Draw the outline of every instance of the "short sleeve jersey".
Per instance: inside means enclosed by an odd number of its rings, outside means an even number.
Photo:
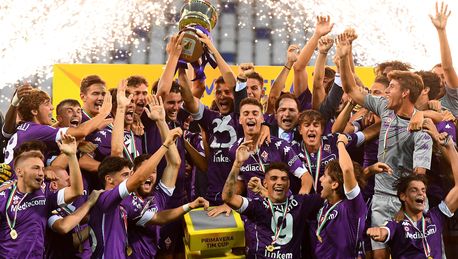
[[[271,143],[266,142],[262,144],[258,151],[250,156],[240,168],[240,179],[244,181],[245,187],[252,177],[257,177],[263,180],[265,176],[265,173],[271,163],[282,161],[289,165],[291,175],[290,178],[294,177],[301,178],[307,171],[307,170],[299,157],[289,144],[283,140],[275,137],[271,137]],[[239,146],[243,142],[243,138],[241,138],[230,148],[230,160],[232,163],[235,159],[236,151]],[[250,198],[256,197],[254,193],[248,190],[246,195]],[[293,192],[297,192],[299,190],[293,190]]]
[[[47,219],[51,212],[59,206],[65,205],[64,198],[64,189],[57,192],[51,192],[44,183],[41,188],[31,193],[21,193],[12,185],[8,188],[0,193],[0,258],[43,258],[45,249],[44,242]],[[16,211],[18,211],[14,228],[17,233],[17,238],[13,240],[10,234],[11,230],[7,222],[9,218],[13,223]]]
[[[152,196],[142,198],[136,194],[132,194],[122,201],[121,206],[126,210],[128,221],[128,238],[129,244],[133,251],[129,258],[154,258],[157,252],[156,241],[156,226],[146,224],[159,210],[163,210],[165,208],[166,204],[170,197],[157,185]]]
[[[396,196],[396,191],[393,186],[394,182],[401,177],[404,172],[409,172],[418,167],[421,168],[430,169],[432,150],[432,139],[426,132],[422,131],[408,132],[408,127],[410,120],[396,115],[394,111],[387,109],[387,100],[383,97],[375,97],[371,95],[366,95],[364,106],[378,115],[382,121],[379,138],[378,155],[378,161],[388,164],[393,170],[393,174],[377,174],[375,177],[375,184],[374,193],[383,193]]]
[[[454,215],[449,213],[450,212],[443,201],[438,207],[434,207],[424,215],[425,222],[426,224],[424,233],[422,233],[422,219],[415,223],[415,228],[407,218],[399,222],[391,221],[386,224],[386,227],[389,231],[389,236],[387,242],[391,249],[393,258],[400,258],[404,259],[411,258],[426,258],[424,242],[426,240],[431,252],[432,258],[442,258],[443,251],[442,248],[442,235],[446,218]]]
[[[446,92],[444,96],[440,99],[441,105],[446,108],[457,118],[458,118],[458,90],[457,88],[453,88],[446,86],[445,88]]]
[[[324,220],[324,224],[320,234],[322,242],[318,241],[316,244],[315,253],[317,258],[357,258],[359,245],[360,244],[365,227],[365,222],[367,214],[367,207],[359,187],[357,186],[346,195],[347,197],[338,204],[330,211],[331,206],[329,203],[325,202],[317,217],[317,221],[320,222]],[[317,225],[313,226],[313,230],[316,231]]]
[[[43,141],[47,147],[47,152],[45,155],[45,162],[50,157],[50,153],[54,151],[59,150],[58,146],[56,142],[61,139],[61,133],[65,133],[69,128],[55,128],[51,126],[39,124],[31,122],[24,122],[17,127],[17,131],[10,139],[6,148],[5,157],[5,163],[9,164],[12,168],[13,164],[14,149],[18,147],[25,142],[33,140]]]
[[[255,242],[256,246],[252,247],[248,254],[249,258],[301,258],[301,246],[306,224],[305,223],[306,219],[315,216],[323,201],[317,194],[312,195],[290,195],[287,202],[279,203],[269,203],[268,198],[259,198],[249,199],[245,198],[242,207],[238,210],[241,214],[246,216],[251,223],[255,225],[252,232],[248,233]],[[268,245],[273,245],[274,250],[269,251]]]
[[[204,108],[202,104],[198,114],[194,115],[194,118],[205,131],[207,135],[208,142],[210,149],[208,161],[208,184],[206,198],[212,203],[218,205],[222,203],[221,193],[226,180],[232,167],[232,161],[229,154],[229,148],[236,142],[239,137],[243,136],[243,132],[238,121],[239,116],[235,113],[231,113],[227,115],[223,115],[218,112],[206,108]]]
[[[126,181],[124,181],[111,190],[107,190],[100,194],[96,204],[91,210],[89,223],[95,234],[96,240],[96,247],[91,258],[126,258],[127,234],[127,216],[124,210],[121,211],[120,204],[124,198],[128,197],[129,194],[126,185]]]

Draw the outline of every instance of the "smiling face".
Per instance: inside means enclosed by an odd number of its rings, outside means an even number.
[[[39,105],[38,110],[33,110],[32,112],[35,116],[39,124],[46,125],[52,125],[52,116],[53,116],[52,112],[54,108],[52,104],[50,99],[48,99]]]
[[[143,113],[144,108],[146,104],[146,98],[148,93],[148,89],[147,85],[142,83],[142,84],[137,85],[135,86],[129,87],[129,92],[133,94],[133,102],[135,105],[135,113],[139,115]]]
[[[138,188],[138,192],[140,196],[145,197],[151,194],[154,188],[157,175],[156,170],[154,170],[154,171],[142,185]]]
[[[437,66],[433,68],[432,72],[436,74],[440,79],[441,80],[439,93],[438,94],[436,98],[437,99],[438,99],[442,98],[445,94],[445,87],[446,83],[444,71],[442,67],[438,66]]]
[[[96,83],[98,84],[93,84],[88,87],[85,93],[80,93],[80,97],[84,104],[83,105],[84,110],[90,114],[92,116],[96,116],[99,112],[99,110],[103,103],[103,101],[105,94],[105,85]]]
[[[269,170],[266,174],[265,178],[263,181],[264,185],[268,192],[268,197],[275,203],[283,202],[286,200],[290,185],[290,180],[287,172],[276,169],[272,169],[274,170]]]
[[[31,192],[40,189],[43,183],[45,175],[44,174],[44,165],[43,160],[39,157],[28,157],[20,160],[16,165],[15,169],[18,179],[25,188],[25,192]]]
[[[299,115],[299,112],[296,101],[293,99],[287,98],[283,98],[285,99],[280,100],[278,110],[277,108],[276,117],[277,123],[280,128],[286,131],[288,131],[296,127]]]
[[[166,118],[171,121],[176,121],[178,113],[182,105],[183,101],[181,95],[181,93],[174,92],[170,92],[165,96],[164,101],[164,109],[166,114]]]
[[[245,136],[255,136],[259,134],[261,130],[261,125],[264,120],[263,119],[262,111],[258,105],[250,104],[246,104],[241,107],[240,114],[239,122],[242,126]]]
[[[300,126],[300,133],[302,136],[303,141],[306,146],[319,146],[321,143],[321,138],[323,130],[321,122],[317,120],[313,120],[309,119],[306,118],[302,123]]]
[[[396,110],[400,108],[402,105],[404,98],[405,98],[409,95],[408,90],[404,90],[402,89],[400,84],[397,80],[393,79],[392,79],[388,87],[385,91],[385,95],[388,101],[387,108],[392,110]]]
[[[248,78],[247,81],[247,93],[248,97],[253,98],[259,101],[260,101],[262,96],[263,96],[263,92],[264,92],[262,83],[258,80],[254,78]]]
[[[59,126],[62,127],[77,127],[81,124],[82,118],[82,110],[80,106],[76,105],[75,105],[66,104],[61,107],[60,107],[58,112],[57,119],[59,122]]]
[[[408,211],[410,211],[415,214],[422,212],[425,209],[426,205],[426,187],[423,181],[414,180],[409,183],[407,188],[405,192],[400,194],[400,198],[402,202],[403,201],[405,206]]]
[[[219,83],[216,85],[215,96],[215,101],[218,108],[221,114],[226,115],[233,111],[233,107],[234,97],[232,92],[230,88],[224,83]]]
[[[325,199],[331,196],[336,189],[338,188],[339,184],[337,181],[333,180],[331,176],[329,174],[329,170],[330,169],[326,168],[324,174],[319,178],[320,184],[322,188],[321,194],[321,198]]]

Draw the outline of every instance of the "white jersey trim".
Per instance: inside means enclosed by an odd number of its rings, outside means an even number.
[[[445,201],[442,200],[440,204],[438,206],[439,210],[446,216],[450,218],[452,218],[454,215],[454,213],[452,213],[445,202]]]
[[[138,226],[145,227],[145,226],[153,217],[157,213],[151,210],[147,210],[141,217],[137,222],[136,225]]]
[[[67,205],[65,202],[65,188],[61,189],[60,189],[57,194],[57,204],[59,207]]]
[[[352,200],[356,198],[360,193],[361,191],[359,185],[356,185],[352,190],[348,191],[346,189],[344,184],[344,188],[345,194],[348,200]]]
[[[246,88],[247,84],[247,82],[242,82],[237,80],[235,90],[236,92],[240,92],[242,90]]]
[[[305,168],[301,166],[302,167],[297,168],[294,172],[293,174],[298,178],[300,179],[304,174],[308,173],[308,170]]]
[[[56,231],[53,228],[54,223],[61,219],[63,219],[63,217],[59,215],[51,215],[53,216],[49,217],[47,223],[48,223],[48,227],[54,231]]]
[[[246,210],[249,204],[249,202],[247,198],[243,197],[242,198],[242,204],[240,208],[236,210],[237,212],[242,213]]]
[[[365,141],[365,136],[363,132],[362,131],[358,131],[357,133],[356,131],[357,141],[357,147],[360,147]]]
[[[202,104],[204,103],[199,102],[198,112],[194,114],[191,114],[194,120],[201,120],[203,116],[205,108],[206,107]]]
[[[66,133],[68,129],[68,127],[63,127],[65,128],[59,128],[55,138],[56,143],[57,142],[61,140],[61,132],[62,134],[66,134]]]
[[[386,229],[388,233],[387,237],[383,243],[385,244],[389,241],[391,236],[390,229],[387,227],[382,227],[380,228]]]
[[[173,194],[175,189],[175,185],[174,187],[167,187],[162,181],[161,179],[158,184],[158,185],[162,190],[163,191],[167,194],[167,196],[171,197]]]
[[[126,181],[127,183],[127,179],[125,180],[121,183],[120,184],[118,190],[119,188],[119,194],[122,199],[127,198],[125,197],[129,196],[129,192],[127,188]]]

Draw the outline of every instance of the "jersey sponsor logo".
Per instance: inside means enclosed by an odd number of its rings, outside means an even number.
[[[45,206],[46,204],[46,200],[44,196],[38,196],[40,197],[35,197],[31,200],[26,202],[24,202],[19,206],[17,210],[20,211],[25,210],[32,207],[39,206]],[[11,210],[13,213],[16,207],[17,206],[11,206]]]
[[[406,226],[410,226],[410,223],[406,221],[403,221],[402,225],[404,226],[405,234],[405,238],[416,240],[418,239],[422,239],[431,235],[433,235],[437,232],[437,228],[435,224],[428,225],[425,232],[425,236],[424,234],[419,232],[413,228],[409,228]],[[413,233],[412,233],[409,231],[407,231],[411,229],[415,232]]]
[[[222,150],[217,150],[213,157],[213,162],[218,163],[229,163],[230,161],[231,160],[227,157],[223,155]]]
[[[293,258],[293,254],[291,253],[283,253],[279,251],[276,251],[270,252],[266,250],[265,251],[264,255],[266,258],[279,259],[291,259]],[[278,247],[277,249],[279,249]]]
[[[258,165],[248,164],[246,165],[241,167],[240,170],[242,172],[260,172],[262,171],[260,166]]]
[[[289,161],[288,162],[288,166],[292,166],[299,158],[298,155],[296,155]]]

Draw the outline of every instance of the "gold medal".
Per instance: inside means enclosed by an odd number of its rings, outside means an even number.
[[[132,248],[130,247],[132,246],[127,246],[126,249],[127,256],[131,256],[133,252]]]
[[[432,256],[428,256],[428,259],[433,259],[433,257]]]
[[[275,248],[272,244],[268,246],[267,245],[266,249],[268,252],[272,252],[276,249]]]
[[[322,241],[322,237],[319,235],[317,235],[317,238],[320,243],[324,242]]]
[[[13,240],[17,239],[18,235],[17,231],[15,229],[11,229],[10,234],[10,235]]]

